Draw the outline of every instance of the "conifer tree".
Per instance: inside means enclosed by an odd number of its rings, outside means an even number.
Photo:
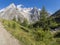
[[[48,14],[44,6],[43,6],[41,11],[40,14],[40,25],[44,30],[48,28],[48,24],[47,19]]]
[[[28,27],[28,23],[27,19],[24,19],[23,23],[22,24],[23,26]]]
[[[16,21],[16,17],[14,15],[13,21]]]

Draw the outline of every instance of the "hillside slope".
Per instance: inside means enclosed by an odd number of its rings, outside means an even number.
[[[5,20],[3,21],[2,19],[2,22],[6,30],[10,33],[16,38],[24,45],[59,45],[60,43],[59,44],[60,41],[58,42],[57,43],[55,38],[53,38],[53,36],[50,31],[44,31],[41,29],[37,28],[37,31],[36,31],[33,29],[32,28],[30,29],[21,25],[14,21]],[[59,38],[59,40],[60,40],[60,39]]]
[[[57,11],[53,14],[51,15],[55,20],[57,23],[60,23],[60,10]]]

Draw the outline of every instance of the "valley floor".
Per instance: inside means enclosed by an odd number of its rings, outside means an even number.
[[[19,41],[16,39],[9,33],[4,29],[1,23],[0,24],[0,45],[20,45]]]

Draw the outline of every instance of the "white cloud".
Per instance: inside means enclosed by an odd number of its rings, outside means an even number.
[[[42,9],[39,8],[38,10],[40,11]]]
[[[22,4],[18,5],[17,4],[17,8],[19,8],[23,6]]]
[[[4,11],[6,9],[4,8],[2,9],[0,9],[0,12]]]

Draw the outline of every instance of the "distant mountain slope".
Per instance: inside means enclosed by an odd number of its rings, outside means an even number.
[[[55,19],[56,22],[60,23],[60,10],[56,11],[54,14],[50,15]]]
[[[15,16],[16,20],[18,20],[18,16],[22,22],[23,18],[24,20],[24,17],[18,10],[14,4],[12,4],[10,5],[4,9],[4,10],[1,14],[0,12],[1,18],[7,19],[10,20],[12,20]]]
[[[6,19],[11,20],[15,17],[17,21],[19,17],[22,22],[25,18],[30,22],[33,22],[38,21],[40,13],[39,14],[40,10],[36,8],[23,8],[21,7],[19,8],[13,3],[11,4],[7,7],[1,10],[0,11],[0,18],[2,18]]]

